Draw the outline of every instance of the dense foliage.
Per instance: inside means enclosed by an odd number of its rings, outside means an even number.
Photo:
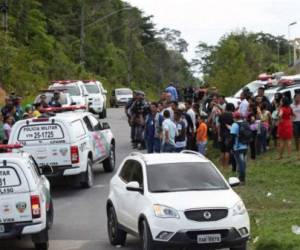
[[[0,83],[7,89],[15,89],[19,94],[33,93],[46,85],[52,79],[69,79],[98,77],[104,81],[106,87],[111,88],[115,86],[125,86],[158,92],[170,81],[182,83],[191,83],[195,80],[189,70],[189,65],[182,55],[186,50],[187,44],[180,36],[180,32],[168,29],[157,31],[149,16],[145,16],[139,9],[135,8],[120,0],[21,0],[8,0],[9,7],[8,32],[0,31]]]
[[[273,73],[277,71],[284,71],[288,64],[288,41],[281,37],[275,37],[269,34],[261,33],[249,33],[245,31],[241,31],[239,32],[233,32],[221,38],[216,46],[211,46],[202,42],[197,46],[197,58],[193,59],[193,64],[199,72],[203,74],[204,80],[208,84],[217,86],[222,92],[228,95],[233,93],[242,86],[249,82],[254,80],[261,72]]]

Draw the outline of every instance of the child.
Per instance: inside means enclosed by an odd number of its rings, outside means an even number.
[[[205,118],[204,116],[200,116],[199,119],[199,125],[197,129],[197,133],[196,138],[197,142],[198,152],[202,154],[202,155],[206,155],[206,149],[208,141],[207,138],[207,126],[205,122]]]

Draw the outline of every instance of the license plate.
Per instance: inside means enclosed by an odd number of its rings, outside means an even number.
[[[5,228],[4,225],[0,225],[0,233],[4,233],[5,232]]]
[[[211,234],[207,235],[199,235],[197,236],[197,240],[198,244],[216,243],[220,243],[221,241],[221,235],[219,234]]]

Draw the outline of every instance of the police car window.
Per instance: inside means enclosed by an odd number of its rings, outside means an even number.
[[[75,132],[76,139],[77,138],[79,138],[85,135],[86,132],[84,128],[83,124],[81,120],[76,120],[77,121],[73,121],[71,124],[72,127]]]
[[[131,175],[132,171],[132,167],[134,166],[134,161],[130,160],[126,161],[119,175],[119,176],[122,180],[123,181],[126,183],[130,182]]]
[[[13,167],[7,166],[1,166],[0,171],[0,189],[3,188],[12,187],[16,187],[21,185],[21,181],[19,176],[17,172]]]
[[[91,123],[92,127],[94,131],[98,131],[102,129],[102,128],[99,122],[95,117],[91,116],[89,116],[89,119]]]
[[[94,130],[90,121],[87,116],[83,118],[83,120],[87,127],[88,131],[94,131]]]

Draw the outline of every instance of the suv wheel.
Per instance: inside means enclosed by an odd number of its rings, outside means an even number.
[[[148,224],[146,220],[143,220],[141,226],[140,239],[141,237],[142,250],[154,250],[156,249],[154,245],[153,238],[152,240],[152,235]]]
[[[103,161],[103,167],[106,173],[107,172],[113,172],[115,168],[115,148],[114,144],[111,144],[110,147],[109,157]]]
[[[86,173],[85,171],[84,177],[84,181],[81,183],[82,187],[87,188],[91,188],[93,186],[94,178],[92,166],[92,163],[90,159],[88,159]]]
[[[230,250],[247,250],[247,243],[244,243],[242,246],[230,248]]]
[[[51,228],[53,224],[54,217],[54,213],[53,202],[51,198],[49,206],[49,211],[47,213],[47,229],[51,229]]]
[[[49,248],[49,242],[45,242],[43,243],[35,243],[35,249],[38,250],[48,250]]]
[[[107,228],[108,232],[109,240],[112,245],[124,245],[126,241],[126,239],[127,233],[119,228],[117,219],[115,211],[113,207],[111,205],[108,209],[107,216],[108,217],[107,222]]]

